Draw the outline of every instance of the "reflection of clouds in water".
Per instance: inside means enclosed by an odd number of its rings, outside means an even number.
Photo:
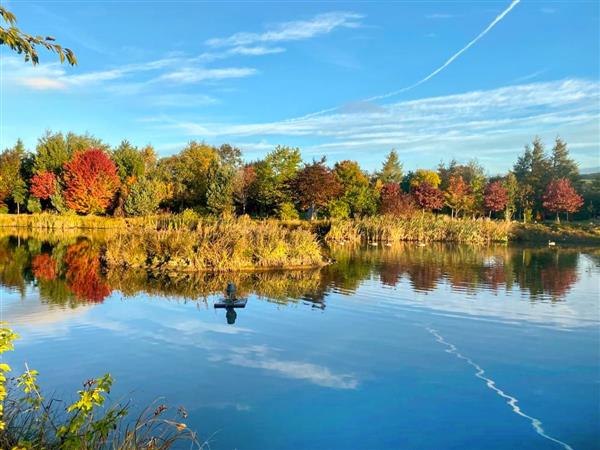
[[[540,420],[525,413],[521,409],[517,404],[518,399],[506,393],[496,386],[495,381],[490,378],[485,376],[485,370],[480,366],[469,358],[463,355],[458,351],[457,347],[445,340],[434,328],[426,328],[436,339],[440,343],[447,347],[446,352],[454,355],[476,369],[475,376],[480,379],[486,382],[486,386],[501,397],[507,400],[507,404],[511,407],[514,413],[529,420],[536,433],[544,438],[560,445],[567,450],[573,450],[571,446],[559,440],[548,435],[543,428]]]
[[[354,375],[350,374],[335,374],[329,368],[311,363],[296,361],[278,359],[270,355],[271,352],[267,346],[256,345],[243,348],[236,348],[231,350],[231,355],[225,356],[217,356],[210,359],[217,362],[224,361],[237,366],[267,370],[275,372],[285,377],[300,380],[306,380],[316,385],[324,387],[340,389],[356,389],[358,385],[358,381]]]

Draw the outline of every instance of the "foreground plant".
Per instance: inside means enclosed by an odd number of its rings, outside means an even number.
[[[188,441],[190,448],[200,449],[204,447],[197,439],[196,434],[188,429],[181,420],[187,418],[187,412],[180,407],[173,418],[165,418],[165,413],[170,409],[163,405],[148,408],[142,412],[133,424],[126,424],[125,420],[128,413],[128,404],[114,404],[105,409],[106,400],[114,381],[109,373],[99,378],[86,381],[78,392],[78,399],[64,409],[64,402],[54,399],[46,399],[42,394],[38,382],[38,372],[27,367],[22,375],[9,380],[5,375],[12,370],[8,364],[2,363],[0,368],[0,448],[16,450],[42,449],[87,450],[108,449],[167,449],[181,441]],[[14,349],[13,342],[18,336],[4,324],[0,324],[0,354]]]

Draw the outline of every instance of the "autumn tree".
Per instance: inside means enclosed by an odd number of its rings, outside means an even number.
[[[119,185],[116,166],[104,151],[95,148],[91,148],[83,152],[79,152],[74,155],[73,159],[64,165],[65,199],[68,207],[79,213],[86,214],[103,213],[110,204]]]
[[[560,222],[559,212],[565,212],[567,215],[567,220],[569,213],[577,212],[583,204],[583,199],[572,186],[571,182],[567,178],[555,179],[550,182],[542,198],[544,208],[551,212],[556,212],[556,221]]]
[[[311,221],[314,214],[321,208],[327,205],[330,200],[331,200],[341,192],[342,188],[338,179],[335,175],[325,164],[325,159],[305,165],[298,173],[292,183],[294,197],[302,209],[308,210],[308,216]]]
[[[416,208],[413,196],[403,191],[398,183],[387,183],[382,186],[380,196],[380,211],[382,214],[386,214],[398,216],[413,214]]]
[[[388,183],[401,183],[403,176],[403,168],[397,153],[395,149],[392,149],[386,158],[384,162],[381,170],[376,173],[376,176],[383,184]]]
[[[256,179],[256,171],[253,164],[248,164],[236,170],[237,171],[233,183],[233,193],[234,201],[240,208],[242,214],[246,214],[249,200],[251,195],[252,187]]]
[[[491,183],[487,184],[485,188],[484,199],[484,203],[485,209],[489,211],[491,217],[491,212],[496,212],[504,210],[506,208],[508,201],[508,194],[506,189],[503,185],[502,181],[498,180]]]
[[[413,190],[413,194],[420,207],[424,210],[439,210],[443,208],[444,204],[444,193],[427,182],[422,182]]]
[[[218,147],[217,152],[219,156],[221,163],[234,169],[236,169],[240,167],[242,163],[242,153],[240,149],[231,145],[226,143]]]
[[[58,181],[56,175],[54,173],[46,171],[41,171],[32,177],[30,191],[32,196],[40,200],[49,200],[56,193],[57,189],[57,183]]]
[[[409,183],[411,191],[417,187],[422,183],[426,182],[427,183],[434,188],[436,188],[440,185],[441,181],[440,177],[436,172],[432,170],[422,169],[417,169],[412,175]]]
[[[445,193],[446,204],[451,210],[452,217],[457,217],[461,211],[467,211],[471,208],[473,201],[472,193],[468,184],[463,179],[461,175],[456,177],[452,176],[449,181],[449,185]]]

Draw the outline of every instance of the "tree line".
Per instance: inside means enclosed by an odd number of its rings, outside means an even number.
[[[244,163],[240,148],[225,143],[219,147],[191,140],[178,154],[159,158],[152,146],[137,147],[125,140],[113,148],[95,136],[46,132],[38,141],[34,151],[28,151],[21,141],[0,153],[0,211],[13,213],[51,211],[60,213],[107,214],[118,216],[141,216],[163,211],[174,212],[192,209],[202,214],[224,215],[247,214],[257,217],[274,217],[289,219],[322,217],[341,218],[369,216],[378,214],[409,215],[422,211],[447,213],[454,217],[490,217],[530,221],[580,212],[580,217],[595,217],[600,194],[600,179],[585,180],[580,176],[577,163],[570,157],[566,142],[557,138],[549,154],[538,137],[526,146],[509,173],[490,177],[476,160],[461,165],[454,160],[440,163],[436,170],[422,169],[405,172],[396,150],[390,151],[379,169],[373,173],[363,170],[357,161],[345,160],[329,166],[324,158],[303,163],[299,148],[278,145],[262,159]]]

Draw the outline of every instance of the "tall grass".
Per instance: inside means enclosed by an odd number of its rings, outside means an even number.
[[[377,216],[351,220],[332,221],[331,226],[325,237],[328,242],[370,242],[377,243],[382,242],[417,241],[423,242],[438,241],[465,243],[477,243],[504,242],[508,240],[511,227],[510,222],[502,222],[485,219],[453,219],[443,215],[425,214],[418,214],[411,217]]]
[[[245,217],[237,219],[223,220],[199,220],[190,226],[160,227],[156,229],[143,229],[125,233],[119,233],[107,239],[104,254],[104,262],[109,268],[126,267],[180,271],[227,271],[270,268],[315,267],[323,264],[321,248],[314,234],[307,230],[299,228],[293,229],[283,226],[276,221],[256,221]]]

